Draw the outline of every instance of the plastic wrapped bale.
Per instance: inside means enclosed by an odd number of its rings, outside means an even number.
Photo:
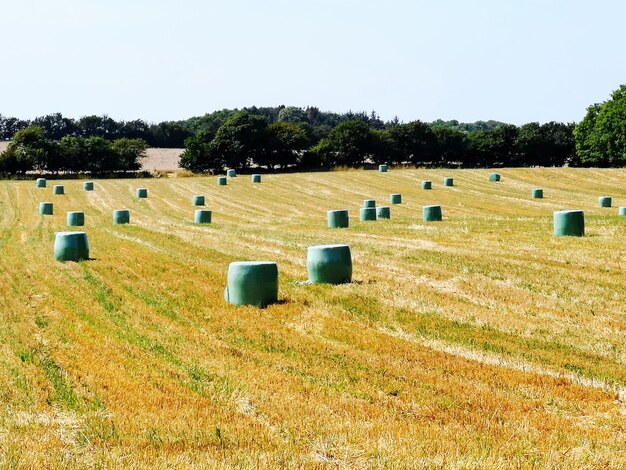
[[[40,202],[39,207],[39,213],[42,215],[53,215],[53,203],[51,202]]]
[[[139,198],[147,198],[148,196],[148,192],[147,188],[137,188],[136,191],[136,197]]]
[[[54,185],[53,188],[53,194],[56,195],[64,195],[64,186],[62,185]]]
[[[377,219],[390,219],[390,208],[387,206],[380,206],[376,208],[376,215]]]
[[[374,207],[363,207],[365,208],[360,208],[360,221],[375,221],[376,219],[376,208]]]
[[[388,165],[386,164],[383,164],[379,165],[379,172],[383,172],[383,173],[388,171]]]
[[[308,278],[310,282],[314,283],[337,284],[350,283],[352,278],[352,262],[350,249],[348,245],[342,244],[333,244],[331,245],[320,245],[308,247],[307,254],[307,264]]]
[[[604,208],[610,208],[612,205],[612,198],[608,196],[603,196],[599,197],[599,207]]]
[[[278,270],[276,262],[264,261],[245,261],[230,263],[227,276],[227,285],[224,295],[227,302],[236,305],[251,305],[259,307],[263,307],[278,302]]]
[[[366,208],[372,208],[376,207],[376,203],[375,200],[367,199],[363,201],[363,207]]]
[[[452,177],[445,177],[443,180],[444,187],[445,186],[450,187],[454,186],[454,181]]]
[[[402,202],[402,198],[401,194],[397,193],[395,194],[390,194],[390,198],[389,199],[391,204],[401,204]]]
[[[66,221],[68,226],[84,226],[85,216],[84,217],[84,212],[80,211],[69,211],[71,212],[67,212],[67,214]]]
[[[497,173],[491,173],[489,176],[489,181],[492,182],[497,182],[501,181],[501,175]]]
[[[422,181],[421,186],[423,190],[431,190],[432,188],[432,182],[430,181]]]
[[[46,185],[47,183],[45,178],[37,178],[36,183],[36,187],[39,188],[46,188]]]
[[[192,204],[195,206],[204,206],[205,204],[205,197],[201,195],[194,195],[192,199]]]
[[[252,183],[261,183],[261,174],[253,174],[252,173],[251,178]]]
[[[423,222],[438,221],[442,221],[442,210],[440,205],[429,205],[423,207]]]
[[[542,199],[543,197],[543,189],[536,188],[532,190],[532,198],[537,199]]]
[[[349,214],[348,210],[328,210],[327,213],[327,222],[328,228],[349,228]]]
[[[200,210],[195,210],[194,217],[194,222],[197,224],[207,224],[211,223],[212,214],[211,210],[203,209],[198,209]]]
[[[130,214],[129,210],[114,210],[113,213],[113,224],[118,225],[125,224],[129,224],[130,220]]]
[[[227,185],[227,177],[223,176],[219,176],[217,179],[217,182],[218,186],[223,186]]]
[[[554,229],[554,236],[584,236],[584,212],[581,210],[565,210],[563,211],[557,211],[553,213]]]
[[[94,183],[92,182],[84,182],[83,185],[83,189],[86,191],[93,191],[94,189]]]
[[[89,247],[86,232],[72,231],[70,232],[59,232],[55,233],[54,250],[54,256],[57,261],[65,262],[66,261],[74,261],[89,260]]]
[[[618,215],[621,216],[626,216],[626,206],[622,206],[618,208]]]
[[[235,169],[228,169],[227,172],[227,177],[231,177],[232,178],[237,176],[236,173]]]

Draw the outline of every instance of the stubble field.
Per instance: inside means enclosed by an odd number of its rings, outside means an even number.
[[[486,170],[393,170],[388,173],[354,171],[263,176],[263,183],[253,186],[248,175],[230,179],[227,187],[217,187],[215,177],[141,180],[96,180],[94,192],[84,192],[80,181],[64,181],[66,196],[53,196],[51,187],[37,190],[34,182],[0,182],[0,465],[12,467],[69,467],[180,468],[190,467],[455,468],[623,468],[626,464],[626,217],[617,217],[617,205],[626,205],[626,170],[560,169],[504,169],[501,183],[488,183]],[[270,260],[279,262],[279,304],[263,309],[227,306],[223,298],[228,263],[239,260]],[[306,279],[306,246],[346,242],[352,249],[355,282],[339,286],[298,284]],[[64,217],[69,210],[85,210],[92,261],[59,264],[52,256],[54,232],[67,230]],[[553,237],[552,212],[563,209],[585,209],[587,237]],[[357,212],[364,198],[388,205],[389,193],[402,193],[403,204],[391,206],[392,220],[360,223]],[[214,216],[212,225],[194,226],[191,197],[203,193]],[[350,209],[350,229],[328,230],[325,217],[328,209]],[[444,222],[421,222],[422,205],[442,204]],[[132,212],[130,226],[111,225],[111,211],[127,208]],[[39,216],[38,202],[54,201],[55,216]],[[598,196],[613,195],[613,209],[599,209]],[[530,199],[533,187],[544,188],[545,200]],[[149,199],[134,198],[138,186],[148,187]],[[454,176],[455,187],[442,187],[443,176]],[[420,189],[422,179],[433,180],[433,191]]]

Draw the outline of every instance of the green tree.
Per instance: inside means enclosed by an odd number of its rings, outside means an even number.
[[[141,159],[146,156],[147,144],[143,139],[133,139],[124,138],[113,141],[112,146],[112,150],[116,157],[115,167],[114,170],[121,171],[135,171],[141,169]]]
[[[222,161],[224,165],[233,168],[245,168],[249,166],[255,161],[262,161],[266,158],[265,154],[268,150],[268,138],[267,123],[265,117],[252,115],[242,112],[231,115],[218,130],[214,138],[209,145],[209,154],[212,160]]]
[[[371,129],[363,122],[358,120],[342,122],[331,130],[327,138],[322,139],[313,149],[318,154],[325,165],[330,166],[343,165],[352,167],[356,167],[364,164],[366,160],[374,151],[374,139]]]
[[[584,119],[575,127],[574,132],[577,153],[581,164],[587,166],[626,166],[626,85],[623,85],[612,93],[611,98],[603,103],[590,106]]]
[[[389,132],[394,142],[395,151],[400,162],[411,162],[417,165],[431,162],[436,158],[435,153],[437,146],[437,142],[435,134],[429,125],[418,120],[405,124],[401,124],[390,128]]]
[[[0,157],[0,167],[1,171],[11,173],[24,173],[31,170],[40,171],[45,171],[58,160],[59,150],[55,142],[50,141],[46,139],[44,131],[40,127],[32,126],[15,133],[11,142],[6,150]]]
[[[183,168],[196,172],[217,171],[223,169],[225,165],[224,160],[218,157],[211,150],[210,143],[206,142],[199,136],[191,136],[184,141],[185,149],[181,156],[179,164]]]
[[[266,161],[258,160],[257,163],[267,165],[269,168],[279,164],[283,168],[290,165],[294,165],[298,163],[299,152],[304,150],[307,146],[308,140],[307,134],[305,130],[302,126],[288,122],[278,121],[268,126],[269,150],[265,155],[267,157]]]

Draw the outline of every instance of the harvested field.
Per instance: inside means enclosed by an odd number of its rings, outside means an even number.
[[[487,170],[396,170],[387,173],[357,171],[268,175],[256,186],[243,174],[218,188],[215,177],[141,180],[96,180],[94,192],[82,191],[82,181],[64,181],[66,196],[52,196],[52,180],[46,189],[36,189],[34,181],[0,182],[0,449],[0,464],[7,467],[282,468],[622,468],[626,466],[626,237],[626,217],[617,217],[617,206],[626,205],[626,170],[568,169],[502,169],[500,183],[489,183]],[[238,260],[269,260],[279,262],[279,303],[264,309],[229,306],[223,299],[228,264]],[[306,252],[308,245],[346,243],[351,247],[354,266],[353,283],[337,286],[299,284],[306,279]],[[84,210],[92,260],[60,264],[52,256],[54,232],[66,230],[65,214]],[[586,237],[553,237],[552,212],[563,209],[585,210]],[[387,206],[390,193],[402,193],[402,204],[391,206],[391,219],[359,223],[358,209],[365,198]],[[192,195],[205,195],[213,224],[193,225]],[[326,209],[350,209],[350,229],[326,229]],[[421,207],[441,204],[444,221],[423,223]],[[111,225],[112,209],[131,209],[131,225]],[[54,201],[54,216],[39,216],[39,201]],[[612,195],[614,208],[598,208],[599,195]],[[138,186],[149,188],[147,200],[133,197]],[[544,199],[531,199],[531,188],[544,188]],[[433,180],[433,190],[422,191],[421,180]],[[444,176],[453,176],[455,187],[443,187]]]
[[[179,162],[180,156],[185,149],[157,148],[149,148],[147,151],[147,156],[141,161],[142,165],[142,170],[147,171],[173,171],[180,170]]]

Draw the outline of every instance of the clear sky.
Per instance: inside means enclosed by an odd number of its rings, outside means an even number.
[[[386,121],[397,115],[404,123],[413,120],[456,119],[464,122],[493,119],[514,123],[581,120],[588,105],[607,99],[612,91],[626,81],[626,2],[617,0],[413,0],[233,0],[211,1],[187,0],[0,0],[0,44],[2,48],[0,75],[0,115],[30,118],[58,111],[73,118],[91,114],[106,114],[116,119],[178,120],[220,109],[249,106],[308,105],[335,112],[376,110]]]

